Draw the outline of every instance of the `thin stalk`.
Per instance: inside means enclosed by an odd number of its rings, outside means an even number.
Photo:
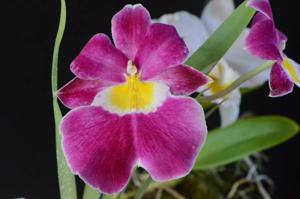
[[[215,105],[215,106],[205,113],[205,119],[207,119],[221,106],[227,99],[226,98],[224,99],[219,103]]]
[[[204,96],[198,95],[195,99],[199,102],[210,102],[217,99],[224,97],[237,88],[242,84],[248,80],[254,77],[260,73],[271,67],[274,63],[274,61],[268,61],[251,71],[248,72],[242,75],[238,79],[225,89],[218,93],[210,96]]]
[[[173,189],[169,187],[164,187],[163,189],[172,196],[176,199],[184,199],[186,198],[179,193]]]
[[[84,191],[83,194],[83,199],[99,199],[99,198],[101,195],[101,193],[95,189],[88,185],[85,185]]]
[[[180,183],[181,182],[183,178],[175,180],[174,180],[162,183],[154,182],[149,185],[146,191],[146,193],[149,192],[153,191],[153,190],[161,188],[166,186],[173,187]],[[135,191],[130,191],[128,192],[123,194],[125,199],[134,197],[135,195]]]
[[[151,177],[149,176],[138,191],[135,197],[135,199],[142,199],[142,197],[147,190],[148,187],[152,181]]]
[[[161,199],[163,190],[161,189],[163,188],[159,188],[156,194],[155,199]]]
[[[119,193],[114,199],[121,199],[121,198],[123,194],[123,192]]]

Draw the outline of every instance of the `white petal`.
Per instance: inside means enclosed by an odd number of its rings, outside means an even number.
[[[201,92],[206,96],[213,95],[221,91],[223,91],[218,89],[223,89],[227,87],[235,81],[239,76],[239,74],[234,70],[230,67],[224,59],[221,59],[220,61],[213,69],[209,74],[209,76],[215,81],[211,83],[204,87],[200,87],[197,92]],[[223,101],[223,97],[215,100],[213,102],[217,104]],[[230,92],[229,97],[233,94],[231,93]]]
[[[204,9],[201,18],[203,21],[209,32],[209,34],[212,34],[224,21],[234,10],[234,4],[233,0],[210,0],[209,2]]]
[[[259,66],[264,63],[264,61],[248,53],[245,49],[245,42],[246,38],[249,33],[249,29],[245,29],[240,36],[229,50],[224,57],[230,66],[231,67],[241,75]],[[243,87],[250,88],[259,86],[266,82],[269,78],[270,70],[266,70],[245,83],[240,87]]]
[[[224,84],[224,85],[229,84],[236,80],[239,76],[239,74],[225,61],[227,60],[221,59],[219,62],[212,70],[208,75],[214,78],[219,80],[220,82]]]
[[[227,126],[233,123],[238,119],[240,110],[241,95],[238,89],[237,89],[231,93],[229,98],[222,104],[220,105],[219,109],[221,120],[221,126],[222,128]]]
[[[200,18],[196,16],[185,11],[180,11],[173,14],[167,14],[162,16],[157,20],[158,22],[173,25],[175,26],[179,34],[184,40],[188,48],[190,53],[189,55],[191,55],[205,42],[208,37],[208,34],[206,29]]]
[[[244,73],[254,69],[256,67],[260,66],[264,61],[249,54],[245,49],[245,42],[246,38],[249,33],[249,29],[245,29],[237,40],[229,50],[224,57],[230,66],[240,75],[244,74]],[[211,35],[214,32],[234,10],[234,4],[233,0],[210,0],[206,7],[205,7],[201,18],[203,22]],[[243,84],[241,87],[250,88],[256,87],[261,85],[267,81],[269,77],[270,70],[266,70]]]

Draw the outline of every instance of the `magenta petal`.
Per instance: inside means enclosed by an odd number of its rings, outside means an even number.
[[[254,26],[256,24],[265,20],[270,20],[270,18],[269,18],[265,15],[261,13],[257,13],[253,18],[252,22],[252,26]]]
[[[63,119],[61,125],[61,130],[63,138],[63,148],[68,162],[73,172],[77,174],[87,183],[98,189],[102,192],[109,194],[115,193],[120,191],[125,187],[129,180],[132,169],[136,161],[136,156],[133,141],[133,129],[131,117],[130,115],[122,117],[115,114],[111,114],[98,107],[87,106],[85,107],[81,107],[71,110]]]
[[[272,21],[270,20],[265,20],[255,24],[251,29],[249,35],[246,40],[246,46],[248,51],[254,55],[267,60],[278,60],[278,61],[282,60],[282,56],[279,47],[278,37],[278,33]]]
[[[279,49],[283,50],[283,48],[288,39],[288,37],[276,28],[274,23],[272,20],[273,26],[272,31],[270,27],[270,31],[272,32],[272,38],[273,42]],[[257,24],[264,21],[269,21],[264,23],[271,23],[269,18],[268,18],[264,15],[260,13],[257,14],[256,14],[253,20],[253,24],[252,25],[253,27]],[[263,26],[258,26],[261,27]]]
[[[81,79],[92,80],[99,79],[103,80],[116,82],[120,82],[124,81],[124,74],[126,71],[127,62],[128,60],[124,54],[120,51],[114,47],[110,40],[106,35],[102,34],[98,34],[93,36],[73,62],[71,64],[71,70],[75,75]]]
[[[274,20],[273,19],[273,17],[271,5],[270,6],[269,0],[249,0],[248,5],[253,8],[259,12],[263,14],[270,19]]]
[[[125,54],[126,54],[129,59],[133,60],[137,51],[144,39],[151,22],[151,18],[149,13],[142,5],[138,4],[133,6],[129,5],[126,6],[113,17],[112,22],[112,34],[114,42],[117,48],[121,50]]]
[[[75,78],[72,80],[67,84],[59,90],[57,91],[57,95],[61,102],[67,107],[72,109],[79,106],[90,105],[98,92],[111,85],[111,83],[100,81],[102,80],[82,80],[78,78]]]
[[[177,95],[189,95],[196,91],[198,88],[206,84],[212,80],[207,76],[201,72],[191,67],[184,65],[179,65],[174,67],[169,68],[163,72],[152,78],[151,80],[155,80],[164,82],[165,83],[169,86],[172,93],[172,94]]]
[[[185,59],[188,54],[188,50],[182,38],[178,34],[175,28],[172,26],[164,24],[155,23],[151,25],[149,29],[144,42],[137,52],[134,62],[139,68],[141,71],[142,78],[145,79],[152,77],[167,69],[169,67],[178,65],[182,63]]]
[[[292,92],[294,85],[294,83],[290,80],[288,76],[282,67],[277,63],[275,63],[272,68],[270,76],[269,84],[270,90],[270,97],[278,97],[283,96]]]
[[[137,129],[136,136],[136,147],[140,165],[148,171],[153,179],[157,181],[163,181],[170,180],[187,175],[191,170],[199,151],[203,144],[206,137],[207,131],[206,125],[202,108],[198,103],[191,98],[183,97],[171,97],[155,112],[148,114],[138,114],[136,120]]]
[[[282,42],[286,43],[288,41],[288,37],[283,33],[281,31],[277,30],[277,32],[278,44],[282,44],[280,43]]]

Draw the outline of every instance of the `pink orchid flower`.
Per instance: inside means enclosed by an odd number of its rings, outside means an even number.
[[[87,183],[104,193],[111,194],[121,191],[128,183],[133,168],[137,165],[147,170],[152,178],[157,181],[167,181],[187,175],[191,170],[195,160],[206,138],[207,130],[202,107],[193,99],[183,95],[189,95],[210,81],[208,77],[191,67],[181,64],[188,54],[188,50],[184,42],[180,37],[173,26],[157,23],[151,23],[151,18],[147,10],[141,5],[127,5],[112,18],[112,35],[115,46],[105,34],[97,34],[91,39],[71,64],[71,70],[77,77],[58,91],[58,96],[64,105],[72,109],[63,119],[61,123],[62,140],[63,148],[68,163],[72,171],[77,174]]]
[[[300,65],[286,56],[283,52],[288,38],[275,27],[271,6],[268,0],[249,0],[248,5],[258,11],[258,12],[253,21],[253,25],[251,29],[250,33],[246,41],[247,49],[250,53],[259,57],[266,60],[272,60],[276,61],[271,70],[269,82],[270,90],[270,97],[277,97],[285,95],[292,92],[295,83],[300,88]]]

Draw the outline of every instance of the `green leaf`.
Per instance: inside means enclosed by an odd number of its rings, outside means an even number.
[[[100,192],[94,189],[88,185],[85,185],[83,196],[83,199],[99,199],[100,193]]]
[[[194,170],[199,170],[210,169],[230,163],[241,159],[247,156],[272,147],[284,142],[296,135],[299,130],[299,125],[291,119],[279,116],[265,116],[248,119],[239,120],[234,124],[222,129],[216,129],[208,133],[207,141],[198,158],[194,167]]]
[[[59,125],[62,118],[62,115],[58,104],[56,95],[58,75],[58,58],[60,45],[63,35],[65,27],[66,21],[66,8],[65,1],[61,0],[61,6],[60,19],[58,31],[56,37],[54,48],[52,64],[51,82],[53,99],[53,105],[55,124],[56,146],[56,150],[57,168],[59,185],[60,195],[60,199],[76,199],[77,197],[75,178],[71,172],[68,166],[61,147],[61,136],[59,130]]]
[[[214,65],[216,65],[218,62],[237,39],[241,33],[247,26],[255,13],[254,9],[250,8],[246,6],[247,1],[246,1],[240,5],[224,22],[208,39],[186,62],[186,64],[192,66],[201,71],[208,73]]]
[[[77,197],[76,187],[75,178],[73,174],[71,172],[68,166],[61,147],[61,136],[58,127],[62,116],[57,100],[53,100],[54,112],[55,119],[56,149],[57,169],[58,177],[60,194],[60,198],[63,199],[76,199]]]

